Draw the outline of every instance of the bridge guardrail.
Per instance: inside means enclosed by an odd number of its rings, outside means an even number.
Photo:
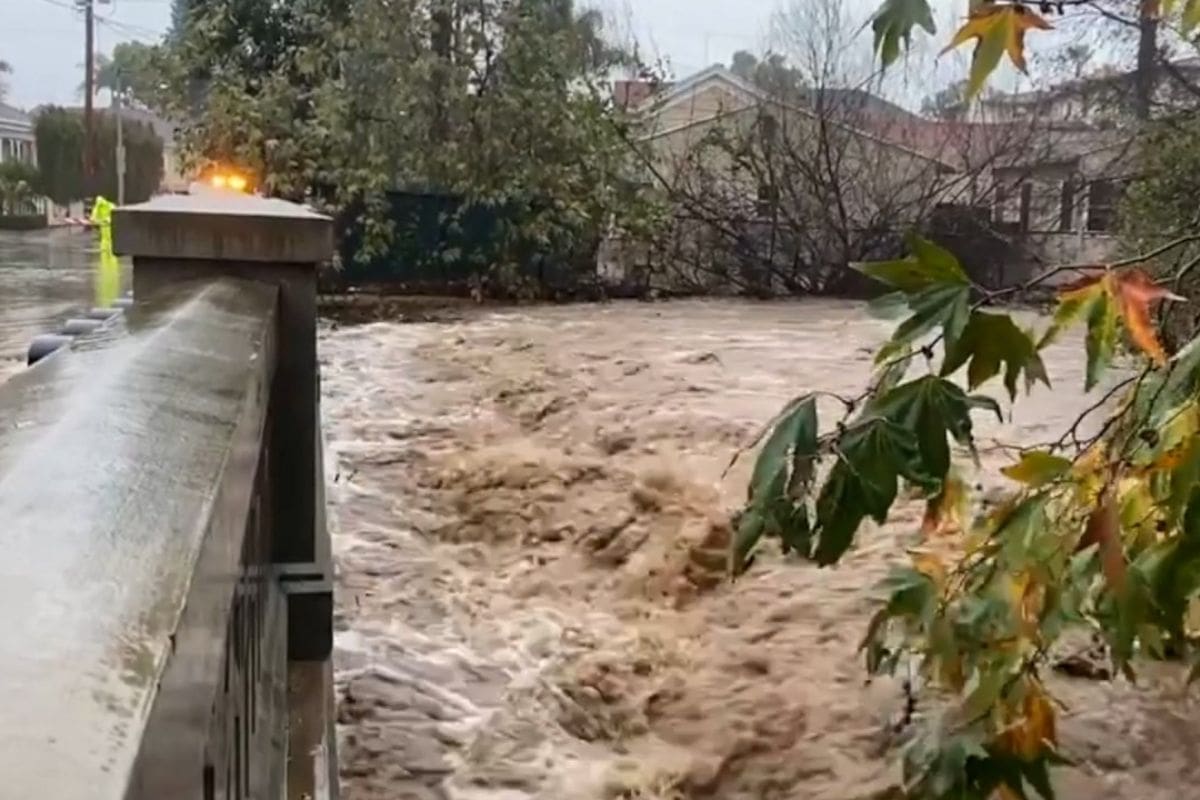
[[[329,220],[297,206],[253,198],[176,198],[118,210],[115,223],[117,250],[133,256],[135,303],[127,310],[119,335],[88,336],[0,387],[0,540],[0,597],[8,635],[0,645],[0,768],[6,796],[84,800],[336,798],[331,692],[332,576],[323,512],[315,327],[316,266],[332,252]]]

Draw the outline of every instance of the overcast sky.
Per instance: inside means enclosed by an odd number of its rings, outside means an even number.
[[[679,77],[717,61],[725,61],[737,49],[763,50],[767,45],[771,13],[789,0],[594,0],[625,28],[631,24],[645,54],[666,56]],[[79,102],[78,86],[82,77],[84,42],[82,16],[72,9],[73,0],[0,0],[0,58],[13,65],[9,102],[27,108],[44,103],[71,104]],[[131,40],[154,41],[169,27],[171,0],[98,0],[97,48],[108,53],[117,42]],[[932,0],[946,28],[953,23],[955,9],[963,4],[954,0]],[[852,16],[863,20],[879,0],[842,0]],[[949,75],[947,68],[962,69],[942,58],[938,75]],[[914,92],[928,91],[928,71],[920,86],[908,86]],[[862,38],[869,44],[869,31]]]

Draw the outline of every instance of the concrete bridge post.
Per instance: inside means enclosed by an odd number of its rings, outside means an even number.
[[[316,348],[316,296],[318,267],[333,255],[332,220],[302,206],[278,200],[223,194],[158,197],[145,204],[118,209],[114,218],[115,250],[132,258],[134,303],[152,302],[155,295],[184,283],[231,277],[264,283],[278,288],[276,368],[271,387],[260,472],[267,476],[262,514],[269,530],[270,564],[286,602],[288,714],[287,797],[298,799],[336,796],[336,751],[333,735],[332,668],[332,565],[325,521],[319,399],[319,372]]]

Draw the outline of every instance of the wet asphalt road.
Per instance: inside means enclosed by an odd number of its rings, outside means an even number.
[[[52,229],[25,233],[0,232],[0,381],[22,367],[30,340],[39,334],[55,332],[63,321],[91,308],[95,300],[98,259],[94,234],[76,229]],[[127,283],[127,268],[123,268],[122,283]]]

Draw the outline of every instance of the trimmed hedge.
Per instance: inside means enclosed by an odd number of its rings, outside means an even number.
[[[0,231],[28,231],[41,229],[47,227],[48,223],[45,215],[38,215],[0,215]]]

